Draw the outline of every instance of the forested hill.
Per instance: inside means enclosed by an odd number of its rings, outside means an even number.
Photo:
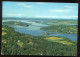
[[[14,29],[5,25],[3,25],[2,28],[2,43],[1,50],[1,54],[6,55],[39,55],[54,56],[77,56],[77,45],[67,45],[59,43],[49,41],[45,40],[44,41],[44,36],[35,36],[24,34],[19,33],[15,31],[14,30]]]

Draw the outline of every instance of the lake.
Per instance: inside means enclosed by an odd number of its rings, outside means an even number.
[[[2,22],[8,22],[8,21],[17,21],[18,22],[30,23],[31,25],[27,27],[24,27],[24,26],[18,26],[18,25],[8,25],[10,27],[16,28],[14,30],[21,33],[20,33],[29,34],[34,36],[42,36],[43,34],[47,32],[47,33],[53,33],[47,36],[59,36],[59,37],[65,37],[74,41],[77,41],[77,34],[65,34],[65,33],[60,33],[60,34],[56,33],[55,32],[45,31],[40,29],[40,28],[42,28],[42,27],[46,27],[51,25],[43,24],[43,23],[38,23],[32,20],[3,20]],[[76,24],[72,24],[72,25],[76,25]],[[53,24],[55,24],[54,22]],[[68,23],[67,25],[69,25]],[[65,24],[66,25],[66,24]],[[70,24],[71,25],[71,24]]]

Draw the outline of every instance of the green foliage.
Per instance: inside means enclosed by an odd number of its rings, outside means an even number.
[[[21,47],[23,47],[23,42],[17,42],[17,46],[18,45]]]
[[[66,33],[73,34],[77,34],[77,29],[78,29],[77,25],[52,25],[48,27],[44,27],[40,29],[42,29],[48,31],[59,33]]]
[[[9,21],[7,22],[3,22],[4,25],[17,25],[22,26],[26,26],[26,27],[30,25],[31,24],[20,22],[13,21]]]
[[[48,41],[43,39],[45,38],[41,36],[34,36],[26,34],[24,34],[14,31],[14,29],[5,25],[3,25],[3,28],[8,29],[3,31],[7,33],[7,34],[2,36],[2,41],[3,41],[1,47],[1,53],[5,55],[44,55],[47,56],[45,55],[50,56],[77,56],[77,45],[67,45],[59,43]],[[4,41],[5,39],[6,43],[4,43],[3,39]]]
[[[48,23],[58,23],[61,24],[59,23],[70,24],[78,24],[78,20],[69,20],[71,19],[67,20],[63,19],[65,20],[60,20],[48,21]]]

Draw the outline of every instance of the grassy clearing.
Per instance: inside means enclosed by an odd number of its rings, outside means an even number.
[[[2,40],[3,44],[4,43],[8,42],[6,40]]]
[[[8,29],[2,28],[2,30],[6,30]]]
[[[74,44],[68,41],[55,41],[55,42],[64,44],[69,45],[74,45]]]
[[[17,42],[17,46],[18,44],[20,47],[24,47],[23,46],[24,43],[22,42]]]
[[[2,32],[2,35],[8,34],[6,32]]]
[[[47,37],[49,38],[44,38],[46,39],[55,40],[62,39],[64,38],[52,37]]]
[[[14,25],[18,25],[19,24],[15,22]]]
[[[49,41],[60,43],[68,45],[75,45],[71,42],[66,40],[65,42],[64,38],[54,37],[46,37],[48,38],[43,38]]]

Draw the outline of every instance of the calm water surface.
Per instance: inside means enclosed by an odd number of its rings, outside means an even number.
[[[47,32],[50,33],[54,33],[47,36],[55,36],[66,37],[74,41],[77,41],[77,34],[67,34],[63,33],[61,34],[57,34],[54,32],[47,31],[41,30],[40,29],[41,27],[45,27],[50,26],[45,24],[39,23],[38,23],[28,20],[6,20],[2,22],[15,21],[27,23],[31,23],[31,25],[27,27],[20,26],[16,25],[8,25],[11,27],[15,28],[15,31],[26,34],[29,34],[35,36],[41,36],[45,33]],[[71,25],[75,25],[77,24],[73,24]],[[69,25],[69,24],[68,23],[68,25]]]

